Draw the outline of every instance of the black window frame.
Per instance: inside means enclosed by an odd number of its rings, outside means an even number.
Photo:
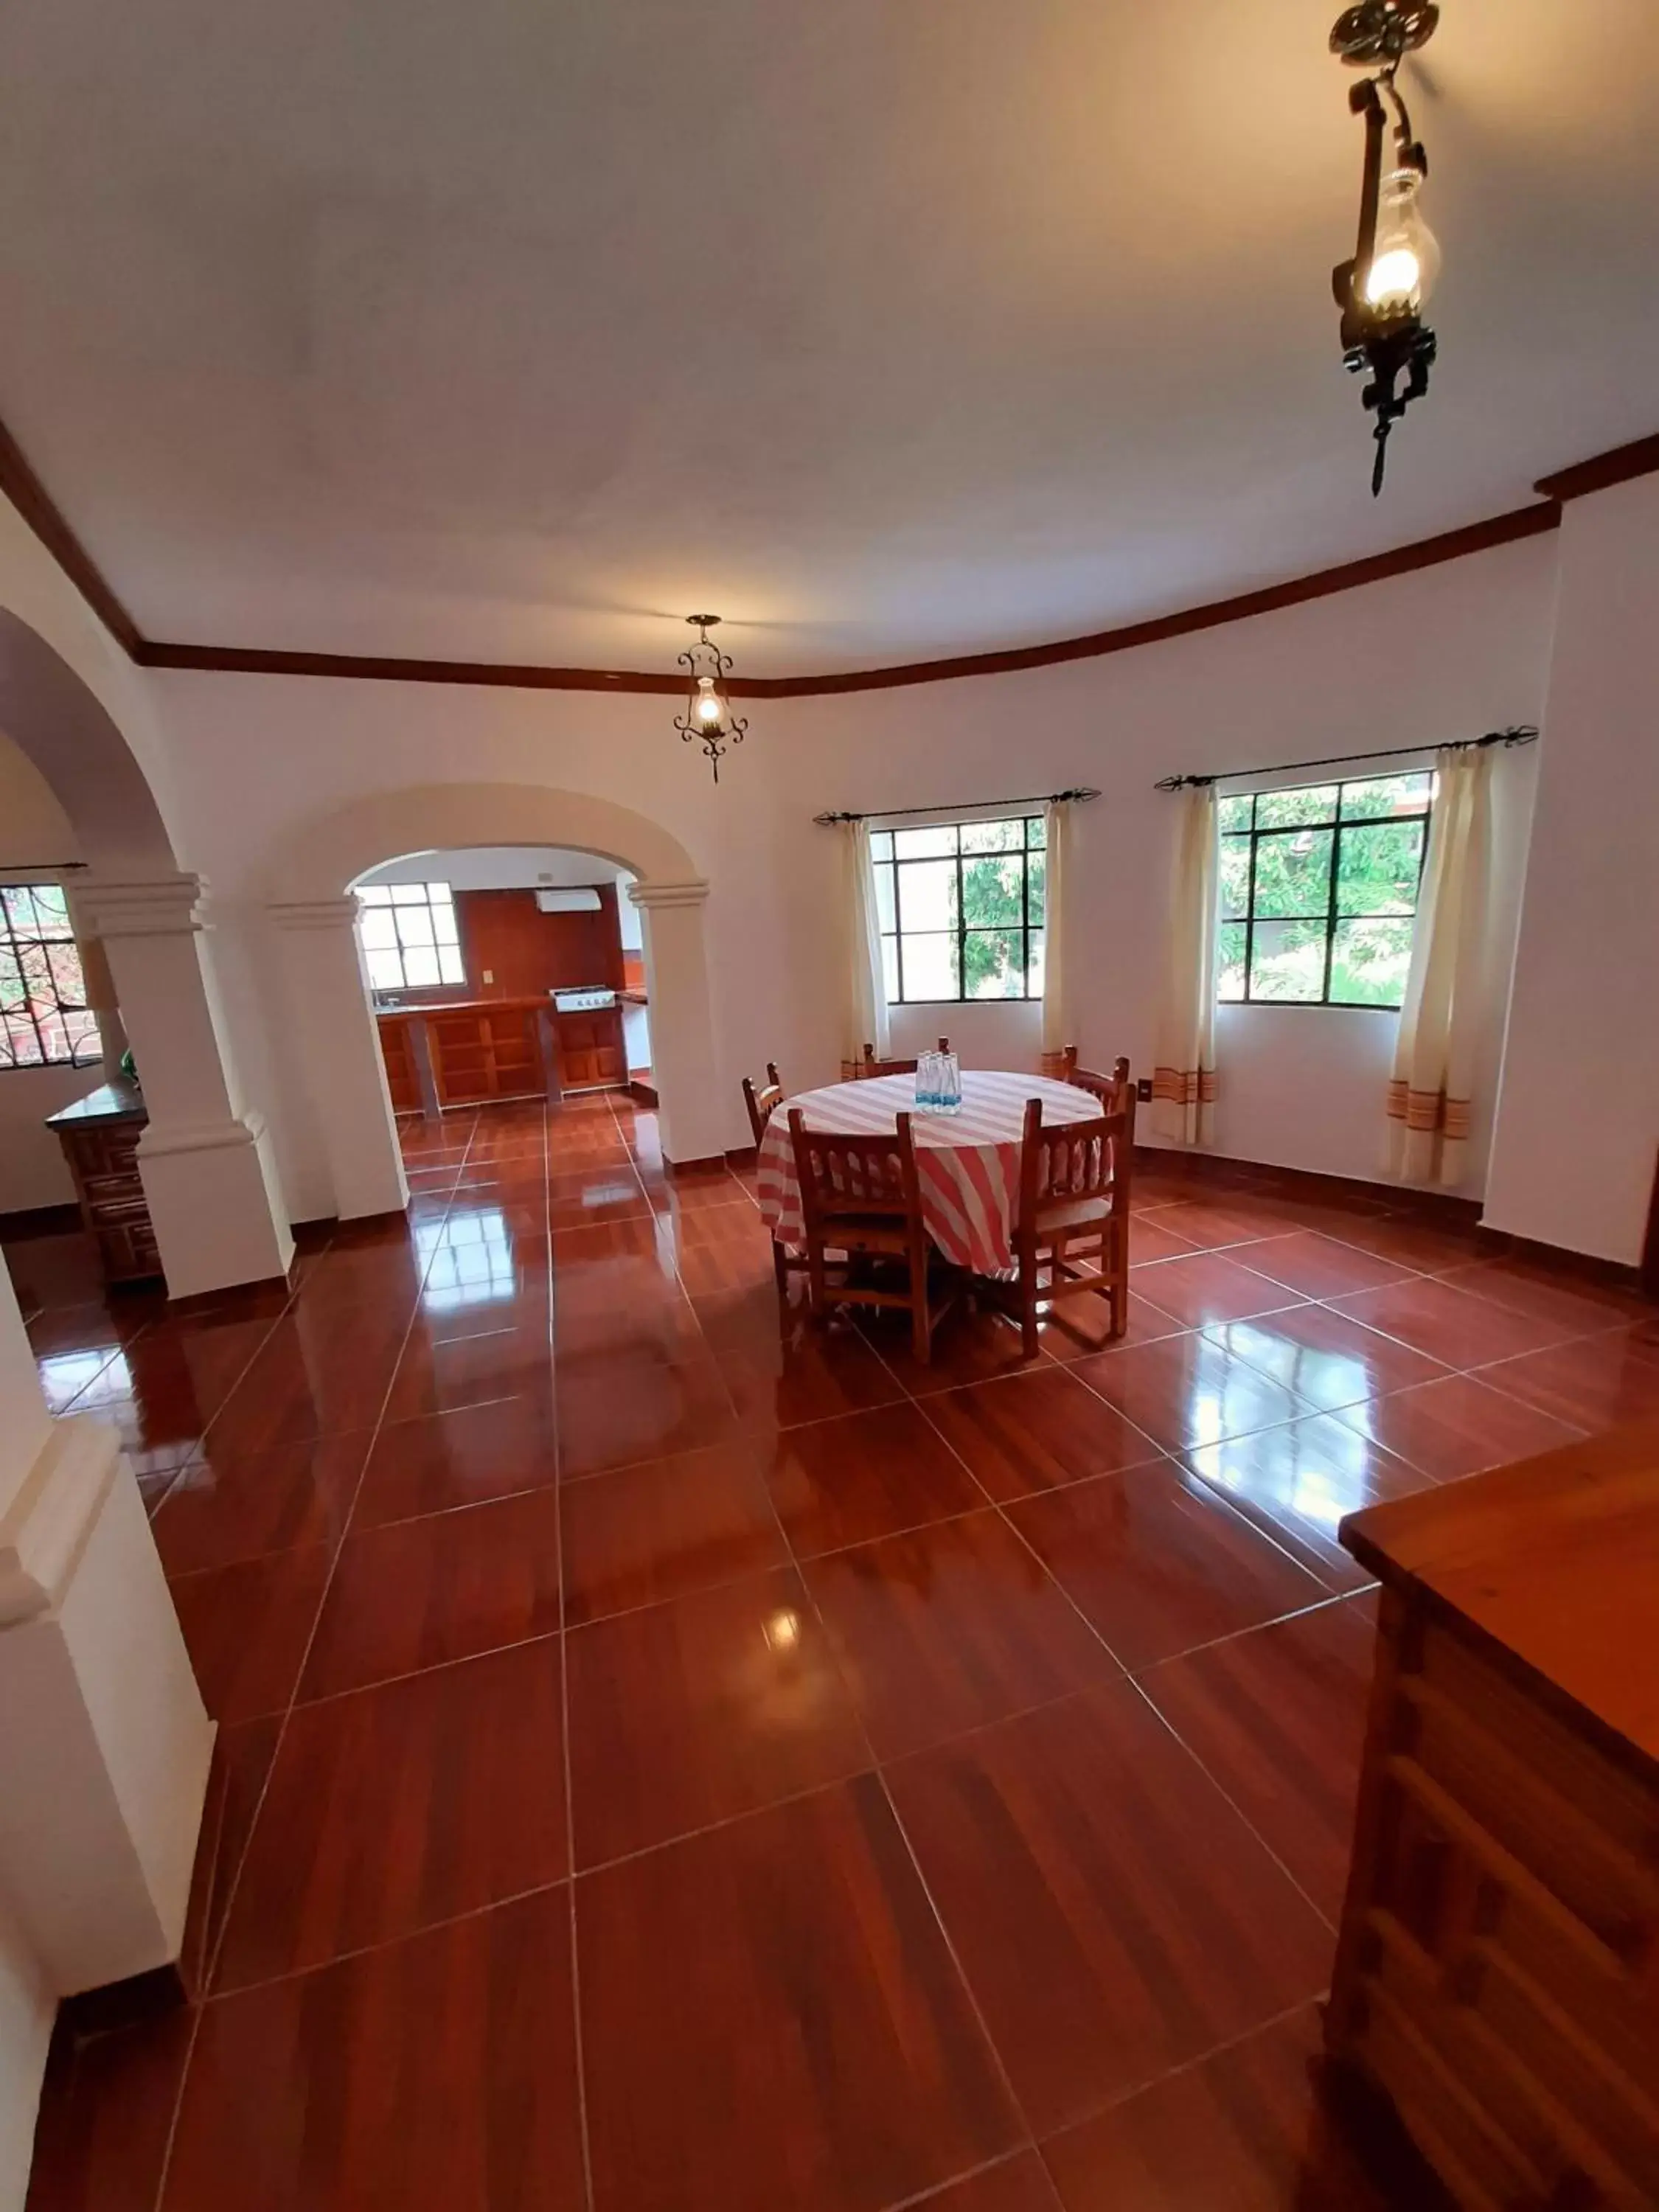
[[[21,977],[25,949],[46,953],[50,993],[49,1006],[25,981],[20,1008],[8,1008],[0,1026],[0,1075],[43,1067],[93,1067],[103,1060],[102,1040],[87,995],[84,967],[62,883],[9,881],[0,886],[0,950],[12,957]],[[44,930],[20,929],[3,892],[27,892],[32,911],[41,893],[51,893],[64,903],[64,919],[63,933],[47,935]],[[80,1047],[71,1046],[67,1054],[52,1050],[40,1023],[43,1011],[61,1018],[76,1014],[89,1017]],[[82,976],[82,998],[77,1003],[66,999],[50,963],[51,947],[67,945],[74,949]],[[9,1025],[27,1019],[40,1055],[33,1060],[16,1058]]]
[[[1042,812],[1021,812],[936,823],[895,822],[872,831],[872,836],[894,836],[915,829],[951,831],[956,841],[953,852],[899,857],[895,848],[889,857],[873,859],[875,868],[892,870],[894,927],[878,931],[883,942],[894,941],[897,991],[889,1003],[905,1006],[932,1005],[1042,1003],[1043,991],[1031,989],[1031,940],[1034,933],[1043,936],[1046,952],[1048,874],[1044,867],[1042,918],[1033,921],[1030,860],[1033,853],[1047,855],[1046,817]],[[953,996],[921,998],[907,996],[904,987],[904,937],[901,870],[953,860],[957,869],[956,926],[958,989]],[[1019,921],[974,927],[965,921],[963,861],[1014,859],[1020,860]],[[1016,933],[1020,939],[1019,991],[982,997],[965,991],[967,939],[975,936],[1002,936]],[[1022,833],[1019,846],[963,852],[962,832],[1005,824],[1020,823]],[[951,931],[911,929],[910,936],[951,935]]]
[[[1431,770],[1412,769],[1390,776],[1375,775],[1219,794],[1218,805],[1249,799],[1251,827],[1244,830],[1218,829],[1218,859],[1229,840],[1249,842],[1249,894],[1246,914],[1230,916],[1224,912],[1220,871],[1218,866],[1216,966],[1218,982],[1221,968],[1221,930],[1243,927],[1243,996],[1222,998],[1218,988],[1216,1005],[1399,1012],[1404,1001],[1334,1000],[1329,994],[1337,926],[1350,921],[1415,920],[1431,832],[1434,781]],[[1417,883],[1410,915],[1340,912],[1337,890],[1341,876],[1341,839],[1345,830],[1422,823]],[[1258,916],[1255,912],[1258,855],[1261,843],[1267,839],[1303,836],[1310,832],[1333,835],[1326,905],[1322,914]],[[1325,931],[1321,996],[1304,999],[1255,997],[1250,994],[1255,934],[1258,923],[1272,926],[1285,921],[1321,922]],[[1348,789],[1419,777],[1427,778],[1421,808],[1344,817],[1344,799]],[[1295,792],[1334,789],[1335,795],[1331,818],[1262,828],[1258,822],[1259,802]]]

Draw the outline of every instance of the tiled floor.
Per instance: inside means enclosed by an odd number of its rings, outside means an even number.
[[[665,1179],[652,1116],[621,1099],[460,1115],[409,1132],[410,1220],[308,1240],[291,1295],[236,1295],[190,1317],[102,1296],[82,1239],[39,1239],[9,1252],[52,1404],[114,1418],[131,1450],[222,1747],[185,1961],[203,1994],[186,2012],[61,2048],[40,2132],[34,2212],[886,2212],[921,2201],[951,2212],[1376,2205],[1309,2087],[1346,1856],[1373,1601],[1334,1533],[1348,1509],[1541,1449],[1659,1405],[1659,1323],[1635,1299],[1480,1255],[1455,1229],[1360,1198],[1320,1206],[1258,1175],[1225,1190],[1169,1172],[1141,1178],[1131,1336],[1110,1349],[1087,1310],[1023,1370],[1016,1332],[988,1316],[960,1320],[919,1370],[899,1327],[815,1333],[776,1306],[767,1237],[741,1175]]]

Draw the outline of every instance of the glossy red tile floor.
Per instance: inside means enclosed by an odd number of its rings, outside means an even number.
[[[7,1252],[53,1407],[112,1418],[131,1452],[221,1744],[185,1960],[194,1999],[161,2020],[58,2044],[40,2131],[33,2212],[882,2212],[1381,2203],[1316,2101],[1309,2073],[1342,1895],[1373,1604],[1334,1532],[1348,1510],[1557,1443],[1659,1404],[1659,1317],[1631,1296],[1480,1255],[1455,1227],[1360,1194],[1321,1205],[1253,1173],[1222,1188],[1170,1167],[1142,1179],[1129,1339],[1106,1349],[1088,1301],[1024,1368],[1016,1332],[990,1315],[959,1317],[921,1370],[902,1324],[815,1332],[775,1299],[767,1236],[741,1175],[663,1176],[653,1117],[619,1097],[409,1126],[410,1218],[307,1237],[292,1290],[235,1294],[182,1317],[148,1297],[106,1297],[78,1236],[20,1242]]]

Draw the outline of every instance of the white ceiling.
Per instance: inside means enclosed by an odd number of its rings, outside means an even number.
[[[1434,390],[1398,432],[1382,501],[1368,497],[1369,428],[1340,360],[1328,271],[1352,246],[1361,140],[1318,0],[11,0],[0,19],[0,412],[148,635],[170,640],[344,652],[672,668],[687,611],[718,608],[744,674],[829,669],[1041,639],[1137,618],[1379,550],[1522,503],[1536,475],[1659,427],[1659,6],[1638,0],[1449,0],[1414,96],[1434,170],[1426,206],[1444,247]]]

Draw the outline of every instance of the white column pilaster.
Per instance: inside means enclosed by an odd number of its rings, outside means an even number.
[[[6,1942],[23,1946],[52,1994],[61,1996],[162,1966],[179,1957],[214,1733],[197,1687],[134,1477],[112,1428],[94,1417],[48,1419],[9,1279],[0,1268],[0,1889],[9,1904]]]
[[[285,1274],[294,1249],[263,1115],[241,1110],[215,1018],[210,968],[204,957],[204,886],[192,874],[140,881],[88,880],[77,887],[77,903],[104,946],[150,1121],[138,1146],[138,1163],[170,1295],[178,1297]]]
[[[356,923],[358,899],[351,893],[340,898],[272,903],[266,908],[275,930],[293,1048],[301,1057],[340,1218],[360,1218],[406,1208],[409,1197],[376,1024],[371,1009]]]
[[[654,1084],[659,1096],[662,1150],[669,1160],[685,1161],[720,1155],[724,1152],[726,1118],[718,1093],[718,1073],[714,1048],[704,912],[709,887],[706,879],[675,883],[635,882],[627,896],[646,915],[645,950]]]

